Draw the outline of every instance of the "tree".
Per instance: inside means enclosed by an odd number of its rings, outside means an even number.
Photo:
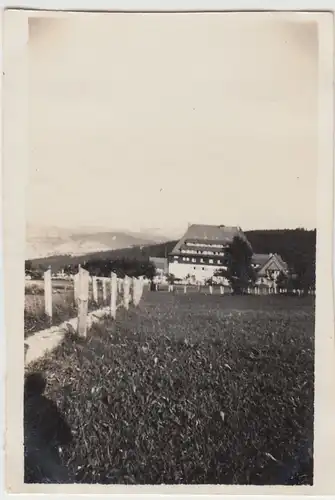
[[[306,295],[310,290],[315,290],[316,273],[315,268],[315,260],[314,260],[307,266],[305,268],[298,277],[300,286],[299,288],[303,290]]]
[[[25,263],[25,272],[26,274],[30,274],[33,270],[32,261],[30,260],[26,260]]]
[[[293,271],[294,270],[288,270],[290,271],[286,273],[282,271],[281,270],[277,277],[276,282],[276,286],[280,289],[284,289],[288,291],[288,292],[292,292],[293,289],[298,288],[297,285],[296,280],[296,276]]]
[[[32,266],[30,273],[32,277],[33,278],[38,280],[43,278],[44,273],[48,268],[49,267],[45,264],[37,264],[36,266]]]
[[[65,274],[68,276],[72,275],[77,274],[79,269],[79,265],[77,264],[66,264],[63,269]]]
[[[154,264],[147,259],[127,258],[123,257],[121,258],[117,258],[112,260],[107,258],[93,258],[89,259],[81,265],[92,275],[102,277],[109,277],[113,271],[120,278],[124,278],[125,276],[134,277],[145,276],[151,280],[156,274],[156,268]]]
[[[237,236],[233,240],[228,249],[226,255],[226,269],[219,270],[215,275],[220,276],[227,278],[235,294],[241,294],[247,288],[253,285],[256,279],[256,274],[252,265],[252,250],[248,244],[244,240]]]
[[[175,283],[176,279],[174,274],[170,273],[166,273],[166,275],[165,275],[167,279],[169,285],[173,285]]]

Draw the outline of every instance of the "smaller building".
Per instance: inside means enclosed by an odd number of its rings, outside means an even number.
[[[270,288],[276,288],[276,281],[280,273],[288,274],[288,266],[286,262],[282,259],[280,255],[271,253],[269,254],[254,254],[252,258],[252,264],[257,274],[256,286],[264,286]]]
[[[163,283],[167,281],[166,275],[168,274],[168,259],[164,258],[153,257],[149,257],[149,261],[153,264],[155,265],[156,271],[155,282]]]
[[[63,269],[62,269],[57,272],[52,274],[52,279],[68,279],[68,275],[65,273]]]

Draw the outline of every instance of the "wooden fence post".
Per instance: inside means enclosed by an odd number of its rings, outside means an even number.
[[[52,320],[52,286],[51,273],[51,269],[49,268],[44,274],[44,287],[45,307],[45,314],[50,318],[48,319]]]
[[[89,287],[89,272],[82,268],[80,268],[78,275],[78,325],[77,332],[79,336],[86,337],[87,333],[87,319],[88,309]]]
[[[133,277],[132,282],[132,300],[135,306],[137,306],[139,302],[139,280],[135,277]]]
[[[142,275],[139,279],[139,301],[141,300],[143,293],[144,285],[143,278]]]
[[[209,293],[212,294],[213,294],[213,286],[211,285],[209,285]]]
[[[125,309],[127,310],[129,309],[130,295],[130,280],[128,276],[125,276],[123,283],[123,300]]]
[[[221,284],[220,289],[221,296],[222,295],[224,295],[224,288]]]
[[[110,283],[111,289],[110,306],[110,310],[111,316],[114,320],[116,317],[117,298],[118,290],[118,285],[117,276],[116,274],[112,272],[111,275],[111,279]]]
[[[78,287],[79,273],[78,273],[73,276],[74,292],[74,300],[77,305],[78,295]]]
[[[103,301],[106,302],[107,300],[107,282],[106,278],[103,278],[102,281],[102,287],[103,297]]]
[[[98,303],[98,290],[97,281],[97,277],[93,276],[95,277],[92,277],[92,285],[93,297],[93,301],[96,303]]]
[[[184,285],[184,294],[188,293],[187,292],[187,285]]]

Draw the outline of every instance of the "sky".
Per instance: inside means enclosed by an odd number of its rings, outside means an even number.
[[[298,14],[288,19],[281,14],[221,14],[93,14],[69,15],[66,19],[32,18],[29,23],[29,119],[30,149],[27,194],[27,223],[36,227],[55,226],[65,228],[85,226],[136,231],[158,228],[169,235],[192,223],[237,225],[245,229],[259,228],[316,227],[318,35],[317,24]]]

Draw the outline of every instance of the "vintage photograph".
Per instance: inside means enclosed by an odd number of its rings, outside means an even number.
[[[24,330],[24,483],[128,485],[314,485],[314,364],[316,273],[318,134],[318,25],[308,13],[230,13],[120,13],[31,16],[28,21],[27,70],[29,161],[25,191],[26,228]]]

